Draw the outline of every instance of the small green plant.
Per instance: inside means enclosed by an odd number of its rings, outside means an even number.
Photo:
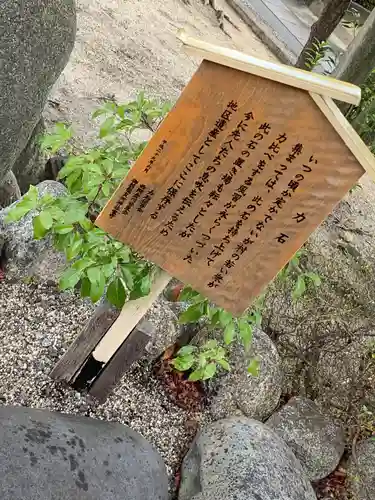
[[[105,293],[109,302],[120,309],[126,301],[147,295],[157,268],[152,264],[142,259],[127,246],[119,242],[93,224],[98,214],[145,147],[146,142],[136,143],[132,138],[133,132],[139,129],[154,129],[170,107],[145,98],[141,93],[136,100],[124,105],[108,102],[100,109],[94,113],[94,117],[100,116],[104,118],[99,131],[100,145],[75,155],[70,151],[70,157],[59,173],[59,179],[64,181],[68,191],[66,195],[56,198],[49,195],[38,197],[38,189],[32,185],[24,197],[8,214],[7,221],[17,221],[34,209],[38,214],[33,217],[34,239],[40,239],[48,236],[52,237],[55,247],[64,252],[69,264],[59,281],[62,291],[79,287],[82,297],[89,297],[95,304]],[[71,129],[63,124],[57,124],[53,132],[42,139],[42,147],[53,154],[63,148],[70,150],[69,141],[73,138]]]
[[[214,375],[219,367],[230,370],[227,358],[227,348],[234,341],[241,342],[245,349],[245,354],[248,354],[253,334],[254,327],[261,325],[263,306],[265,295],[258,297],[251,306],[241,317],[237,318],[223,309],[211,304],[208,299],[189,287],[185,287],[180,295],[179,300],[189,302],[191,306],[181,314],[179,321],[183,324],[203,320],[208,328],[212,330],[217,329],[223,332],[222,342],[210,340],[201,346],[186,345],[178,351],[177,356],[172,362],[176,369],[183,371],[190,371],[189,380],[207,379]],[[305,253],[305,249],[300,249],[278,275],[278,279],[285,280],[290,279],[293,283],[292,297],[295,302],[306,293],[308,285],[320,286],[321,278],[317,273],[303,270],[301,260]],[[251,358],[247,366],[248,373],[254,376],[258,375],[259,365],[259,359]]]
[[[207,379],[212,377],[220,366],[226,370],[231,370],[226,358],[227,352],[225,348],[235,341],[241,341],[247,353],[251,344],[254,326],[260,326],[261,320],[262,298],[255,301],[250,308],[241,317],[237,318],[223,309],[211,304],[206,298],[187,285],[180,295],[179,300],[192,304],[180,316],[179,321],[183,324],[204,320],[209,330],[220,329],[223,333],[223,342],[221,346],[217,340],[210,340],[201,346],[186,346],[179,350],[176,358],[171,362],[176,368],[182,371],[191,371],[189,380]],[[249,373],[256,375],[257,371],[257,364],[251,359],[248,369]]]
[[[306,54],[305,63],[306,68],[311,71],[318,66],[322,59],[324,59],[329,52],[332,52],[332,49],[327,41],[320,41],[316,38],[313,43],[311,48],[306,50]]]
[[[307,287],[309,283],[317,287],[321,285],[321,277],[317,273],[309,271],[304,271],[301,264],[301,260],[305,254],[305,249],[303,248],[296,252],[296,253],[286,266],[280,271],[278,275],[278,279],[285,281],[289,276],[294,282],[292,293],[292,297],[295,301],[301,298],[305,294]]]
[[[363,405],[360,412],[358,424],[359,428],[360,435],[364,437],[369,437],[374,440],[375,436],[375,416],[374,412],[369,409],[366,405]]]

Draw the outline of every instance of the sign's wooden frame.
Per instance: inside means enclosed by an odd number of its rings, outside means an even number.
[[[375,180],[375,158],[335,104],[333,98],[358,106],[361,99],[361,89],[357,86],[320,75],[273,62],[261,60],[231,49],[214,45],[191,37],[181,30],[178,37],[187,53],[198,56],[213,62],[307,91],[314,101],[367,173]],[[122,373],[119,369],[119,357],[132,350],[132,346],[124,345],[134,337],[136,326],[171,279],[166,272],[161,271],[152,287],[151,294],[147,297],[126,303],[120,314],[106,316],[101,332],[97,324],[92,321],[96,335],[90,335],[92,328],[86,327],[62,359],[56,365],[51,374],[53,378],[73,384],[87,361],[89,355],[106,367],[113,361],[116,382]],[[91,385],[93,395],[104,401],[113,385],[106,374],[100,380],[100,374]],[[125,359],[123,371],[130,365]]]
[[[207,60],[285,84],[308,91],[314,101],[341,137],[361,165],[375,181],[375,161],[374,157],[357,133],[349,123],[335,104],[332,99],[343,101],[357,106],[361,99],[361,89],[354,85],[326,76],[306,71],[285,65],[256,58],[231,49],[214,45],[188,36],[184,31],[180,31],[178,37],[183,44],[184,50],[189,54],[199,56]]]

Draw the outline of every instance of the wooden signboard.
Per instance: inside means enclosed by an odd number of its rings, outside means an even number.
[[[353,137],[345,131],[344,117],[330,119],[330,114],[339,113],[331,100],[326,100],[303,89],[316,87],[295,83],[302,72],[295,70],[295,79],[287,84],[271,70],[265,77],[250,73],[205,59],[173,108],[152,138],[146,149],[97,220],[99,226],[174,276],[196,289],[220,306],[235,314],[241,314],[301,246],[337,203],[364,173],[355,149],[364,147],[356,135],[354,146],[349,149]],[[351,86],[347,86],[347,100],[358,100],[358,96],[350,98]],[[331,86],[331,97],[338,88]]]

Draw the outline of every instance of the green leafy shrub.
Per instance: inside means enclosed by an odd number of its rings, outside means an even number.
[[[32,186],[23,198],[10,212],[7,218],[8,222],[18,220],[34,209],[39,213],[33,219],[34,236],[37,240],[51,235],[56,249],[64,252],[69,265],[61,277],[59,283],[61,290],[67,290],[79,287],[82,297],[89,297],[95,304],[105,293],[109,302],[119,308],[123,306],[126,300],[136,299],[149,293],[152,280],[157,270],[156,266],[144,260],[127,246],[119,242],[93,224],[97,216],[143,150],[147,142],[136,143],[131,136],[136,130],[143,129],[154,130],[170,106],[146,99],[141,93],[136,100],[124,105],[108,102],[100,109],[94,113],[94,118],[101,116],[104,119],[100,127],[99,134],[100,144],[79,154],[70,153],[69,159],[59,173],[59,179],[64,182],[68,190],[67,194],[56,199],[49,195],[38,198],[37,188]],[[42,147],[52,154],[64,147],[70,150],[69,143],[72,137],[72,130],[64,124],[57,124],[53,132],[42,139]]]

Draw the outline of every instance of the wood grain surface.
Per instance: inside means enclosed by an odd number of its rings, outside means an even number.
[[[202,40],[193,38],[182,30],[178,33],[178,37],[182,42],[186,53],[226,66],[292,86],[352,104],[359,105],[361,98],[361,88],[350,83],[317,73],[305,70],[298,69],[292,66],[282,64],[272,61],[259,59],[251,55],[247,54],[225,47],[212,44]]]
[[[301,246],[349,189],[365,172],[339,135],[307,92],[299,89],[204,60],[176,104],[152,138],[144,152],[98,218],[98,225],[174,276],[201,292],[217,304],[236,314],[241,314]]]
[[[107,302],[103,302],[97,306],[92,316],[86,324],[78,336],[65,354],[58,362],[50,373],[51,378],[57,380],[67,382],[69,385],[74,379],[86,361],[88,357],[118,318],[121,311],[112,306]]]
[[[125,372],[131,368],[132,364],[140,359],[145,353],[145,347],[152,337],[152,326],[150,323],[147,329],[147,322],[143,322],[139,326],[135,327],[128,337],[114,354],[110,360],[104,367],[102,371],[93,383],[88,393],[97,399],[100,403],[104,402],[112,390],[121,379]]]

